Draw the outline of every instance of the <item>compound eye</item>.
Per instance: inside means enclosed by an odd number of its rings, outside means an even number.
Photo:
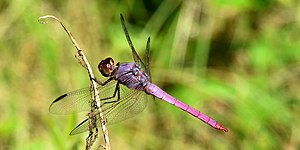
[[[105,77],[109,77],[112,73],[113,72],[115,67],[114,64],[114,60],[110,57],[107,58],[103,60],[99,63],[98,68],[101,74]]]

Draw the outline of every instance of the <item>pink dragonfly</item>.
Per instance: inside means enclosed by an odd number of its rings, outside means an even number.
[[[151,95],[167,102],[179,108],[204,122],[205,123],[218,130],[227,132],[228,130],[215,120],[190,106],[178,100],[164,91],[154,84],[151,81],[149,65],[150,55],[150,36],[148,39],[146,47],[147,52],[146,65],[141,59],[136,52],[127,30],[123,16],[120,16],[123,29],[130,47],[131,47],[133,57],[135,62],[121,63],[114,64],[114,60],[109,57],[103,60],[99,63],[98,68],[102,75],[108,79],[103,82],[97,79],[93,79],[99,84],[98,89],[100,92],[101,101],[103,113],[106,119],[106,123],[111,124],[127,119],[134,116],[140,112],[143,111],[147,103],[147,95]],[[53,101],[50,107],[50,112],[58,114],[67,114],[71,112],[76,112],[90,109],[90,105],[89,103],[90,99],[94,93],[88,88],[85,88],[64,94]],[[70,135],[81,133],[88,130],[89,122],[87,118],[71,131]],[[99,118],[97,120],[99,124]]]

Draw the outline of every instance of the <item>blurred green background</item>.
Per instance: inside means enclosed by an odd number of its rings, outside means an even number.
[[[37,22],[38,17],[49,14],[59,17],[70,30],[87,56],[98,78],[102,76],[96,70],[99,61],[109,56],[120,62],[132,61],[130,50],[120,24],[119,13],[124,14],[132,39],[139,54],[144,57],[147,36],[151,36],[151,67],[153,82],[172,95],[217,120],[230,130],[226,133],[220,132],[178,109],[160,100],[150,101],[144,112],[131,119],[108,127],[112,149],[157,149],[176,150],[187,149],[191,150],[206,149],[287,149],[292,150],[300,148],[300,62],[299,38],[300,28],[300,3],[296,0],[235,0],[229,1],[221,0],[205,1],[189,0],[137,1],[133,0],[119,1],[90,1],[76,0],[72,1],[12,0],[0,1],[0,149],[84,149],[86,133],[69,137],[69,133],[85,116],[86,112],[64,116],[49,114],[48,108],[52,101],[62,93],[89,86],[89,81],[86,71],[79,65],[74,57],[75,49],[59,24],[53,21],[43,26]],[[103,142],[101,134],[95,146]]]

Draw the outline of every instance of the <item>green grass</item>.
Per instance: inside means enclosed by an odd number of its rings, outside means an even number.
[[[124,13],[132,39],[139,54],[144,58],[147,37],[151,35],[151,65],[153,81],[172,95],[217,120],[230,130],[226,133],[217,131],[180,110],[158,99],[149,103],[145,111],[133,118],[109,127],[110,140],[113,149],[246,149],[300,149],[299,111],[300,75],[299,26],[298,3],[291,1],[255,1],[237,0],[228,2],[220,0],[210,1],[183,1],[179,0],[149,1],[100,1],[37,1],[29,0],[23,1],[13,0],[0,2],[0,114],[0,149],[83,149],[87,133],[69,137],[69,133],[84,117],[85,113],[62,116],[53,115],[48,112],[48,107],[54,99],[63,93],[88,86],[89,80],[85,70],[79,65],[74,57],[75,49],[61,27],[55,22],[44,25],[38,23],[38,17],[49,14],[59,17],[70,30],[87,56],[95,72],[99,61],[109,56],[120,62],[132,61],[130,50],[122,30],[119,18],[120,13]],[[104,142],[100,137],[97,144]],[[100,73],[94,73],[99,77]]]

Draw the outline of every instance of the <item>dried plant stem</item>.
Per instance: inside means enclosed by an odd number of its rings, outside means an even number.
[[[97,89],[97,83],[93,80],[95,77],[93,73],[89,63],[83,52],[83,51],[79,46],[74,38],[71,33],[65,26],[57,17],[50,15],[47,15],[39,17],[39,22],[43,24],[45,24],[47,23],[47,19],[53,19],[59,22],[60,24],[66,32],[71,40],[73,44],[77,50],[76,57],[78,61],[87,71],[89,75],[91,83],[92,88],[95,94],[94,95],[94,99],[96,103],[99,116],[100,120],[105,143],[105,147],[104,145],[102,145],[105,149],[110,150],[111,150],[111,148],[108,134],[108,130],[106,126],[104,116],[101,109],[101,105],[100,101],[99,92]],[[92,129],[90,129],[90,134],[88,138],[93,138],[91,139],[87,139],[86,148],[86,149],[90,149],[91,145],[92,145],[95,140],[97,136],[91,136],[93,133]],[[92,107],[91,108],[91,112],[93,112],[94,111]],[[88,141],[91,141],[92,143],[88,143]]]

